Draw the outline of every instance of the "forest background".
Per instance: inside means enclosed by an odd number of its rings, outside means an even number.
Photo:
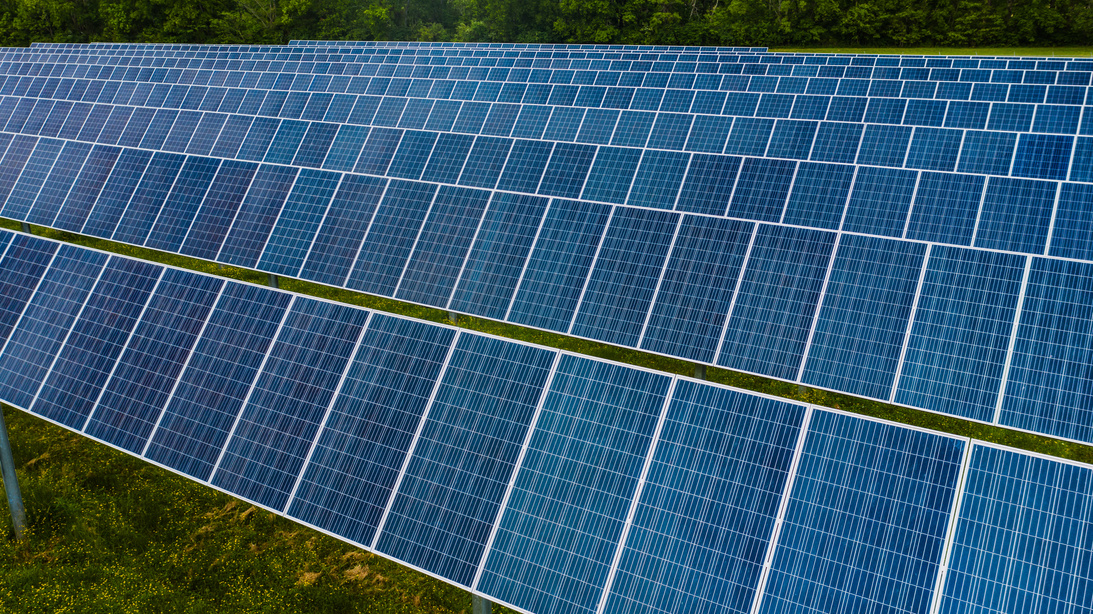
[[[1049,46],[1088,45],[1093,39],[1093,0],[92,0],[0,0],[0,46],[24,46],[33,41],[59,42],[285,43],[292,39],[403,40],[502,42],[827,47],[844,46],[893,47]]]

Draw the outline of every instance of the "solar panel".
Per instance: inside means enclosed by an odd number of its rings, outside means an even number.
[[[10,374],[0,392],[3,401],[343,539],[525,612],[752,612],[814,610],[963,611],[969,607],[1080,608],[1089,589],[1089,467],[796,402],[214,277],[0,230],[3,331],[0,364]],[[937,274],[958,274],[979,251],[952,249]],[[1000,274],[1017,262],[996,261]]]
[[[1019,253],[1084,259],[1085,146],[1082,107],[1093,65],[1085,61],[771,54],[748,49],[541,47],[323,44],[276,48],[176,46],[62,46],[1,53],[5,156],[20,171],[0,177],[12,187],[0,213],[18,219],[390,297],[986,421],[997,420],[988,407],[1011,372],[1002,360],[945,393],[979,390],[974,409],[927,394],[896,393],[897,375],[923,356],[907,345],[923,341],[910,333],[924,317],[959,317],[957,304],[934,316],[912,286],[950,246],[974,247],[981,261]],[[725,222],[757,228],[750,252],[737,235],[731,248],[745,253],[716,280],[689,263],[688,249],[716,253],[728,248],[709,235],[691,240],[693,229]],[[872,243],[856,266],[871,258],[888,264],[864,277],[845,257],[858,243]],[[867,308],[899,304],[883,323],[855,324]],[[957,344],[953,359],[971,368],[978,346]],[[803,248],[810,259],[782,270],[800,257],[780,253]],[[688,332],[674,342],[659,339],[670,330]],[[996,321],[1000,344],[1006,313]]]

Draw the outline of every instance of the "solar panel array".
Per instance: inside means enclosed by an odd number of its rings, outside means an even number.
[[[1088,87],[1093,62],[1083,60],[866,57],[685,49],[551,49],[422,45],[223,47],[136,45],[44,46],[1,53],[0,216],[394,298],[1079,441],[1093,441],[1088,280],[1093,274],[1093,142]]]
[[[197,481],[527,612],[854,612],[1083,611],[1093,599],[1093,471],[1090,467],[684,378],[172,268],[16,233],[0,232],[0,400]]]

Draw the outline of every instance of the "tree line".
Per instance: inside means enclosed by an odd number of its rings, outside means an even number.
[[[1087,45],[1093,42],[1093,0],[0,0],[0,45],[20,46],[35,42],[284,43],[292,39],[397,40],[685,45],[809,46],[1042,46]]]

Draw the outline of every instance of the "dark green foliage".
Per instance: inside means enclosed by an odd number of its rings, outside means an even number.
[[[131,0],[0,0],[0,45],[26,45],[33,41],[70,42],[284,43],[291,39],[397,40],[511,42],[550,42],[679,45],[843,46],[1051,46],[1087,44],[1093,37],[1093,4],[1088,0]]]

